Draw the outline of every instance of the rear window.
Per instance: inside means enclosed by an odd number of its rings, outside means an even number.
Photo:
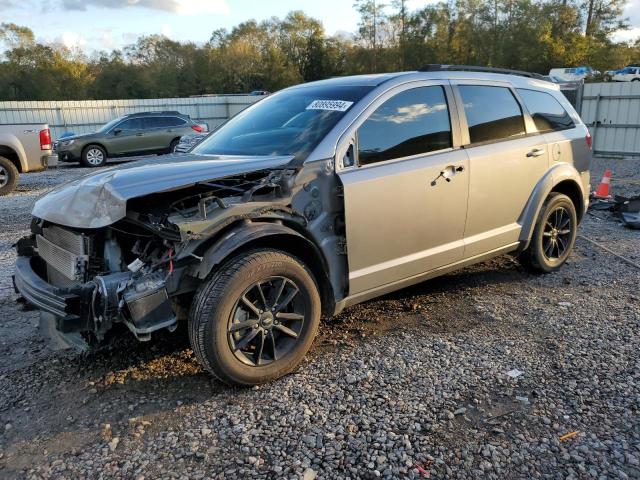
[[[468,126],[471,143],[476,143],[499,140],[525,134],[524,120],[520,106],[510,90],[504,87],[469,85],[459,85],[459,90],[462,98]]]
[[[531,115],[538,131],[543,132],[556,131],[569,129],[574,127],[575,125],[569,114],[559,102],[551,95],[545,92],[526,89],[517,89],[527,109]]]

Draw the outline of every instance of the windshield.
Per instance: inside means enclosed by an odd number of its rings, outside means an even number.
[[[333,86],[315,87],[311,86],[282,91],[262,100],[253,107],[231,119],[195,148],[191,153],[217,155],[293,155],[298,159],[304,159],[349,109],[373,87],[355,86]]]
[[[123,120],[124,117],[120,117],[113,120],[112,120],[101,127],[97,130],[97,133],[104,133],[111,129],[111,128],[119,122]]]

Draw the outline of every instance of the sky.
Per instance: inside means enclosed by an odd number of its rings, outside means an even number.
[[[147,34],[162,34],[174,40],[205,43],[215,29],[222,28],[230,29],[241,22],[251,19],[263,20],[272,16],[283,17],[291,10],[302,10],[307,14],[322,21],[326,31],[330,35],[341,32],[354,32],[357,28],[358,16],[354,9],[352,0],[0,0],[0,22],[10,22],[31,28],[40,42],[60,42],[69,47],[78,47],[89,53],[100,50],[112,50],[134,42],[139,36]],[[624,13],[630,17],[632,30],[615,35],[617,40],[631,40],[640,36],[640,0],[630,0]],[[409,0],[409,8],[413,10],[437,0]]]

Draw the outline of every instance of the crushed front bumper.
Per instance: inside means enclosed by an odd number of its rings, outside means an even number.
[[[33,268],[32,262],[36,261],[36,257],[17,257],[15,272],[13,276],[13,285],[16,292],[21,295],[26,301],[44,311],[52,314],[58,317],[72,321],[81,316],[83,287],[77,287],[69,289],[56,287],[44,281]]]
[[[82,288],[75,292],[69,292],[51,285],[44,281],[33,269],[31,265],[32,257],[18,257],[13,278],[14,288],[27,302],[37,307],[40,311],[39,328],[42,336],[47,340],[49,345],[55,350],[59,350],[72,348],[83,351],[87,349],[88,345],[80,333],[72,330],[77,327],[80,320],[80,304],[82,296]]]
[[[97,276],[90,282],[68,288],[51,285],[43,279],[44,263],[39,256],[18,255],[13,277],[14,289],[25,301],[41,310],[41,321],[46,320],[46,330],[50,332],[56,331],[63,335],[93,332],[100,341],[115,322],[123,322],[139,340],[148,340],[152,332],[165,328],[174,331],[177,320],[162,275],[154,273],[133,279],[131,272],[122,272],[106,276]],[[126,316],[122,313],[121,304],[126,306]]]

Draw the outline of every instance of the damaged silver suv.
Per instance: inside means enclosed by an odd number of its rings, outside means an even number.
[[[322,315],[334,315],[346,307],[501,254],[513,253],[534,270],[551,273],[565,262],[574,244],[577,226],[587,207],[591,140],[587,129],[557,86],[533,74],[468,67],[427,66],[423,71],[338,78],[292,87],[261,100],[222,126],[188,154],[166,156],[100,171],[60,186],[34,204],[31,236],[19,240],[14,284],[23,299],[42,310],[41,323],[71,343],[96,344],[118,323],[125,325],[141,341],[160,329],[174,330],[180,320],[187,320],[192,348],[206,369],[227,383],[251,385],[273,380],[295,369],[311,346]]]

